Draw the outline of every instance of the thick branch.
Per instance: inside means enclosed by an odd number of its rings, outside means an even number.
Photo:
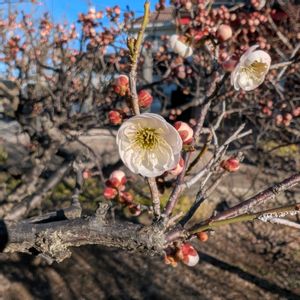
[[[0,222],[0,235],[1,249],[5,252],[21,252],[38,253],[50,259],[59,262],[71,256],[70,247],[76,247],[90,244],[104,245],[110,247],[116,247],[125,250],[142,252],[149,255],[158,255],[162,253],[165,240],[162,231],[157,227],[152,226],[148,227],[143,227],[142,225],[125,222],[120,223],[118,222],[108,223],[97,217],[79,218],[72,220],[67,220],[45,223],[35,224],[23,222],[16,223],[8,221],[4,222]],[[2,244],[6,241],[5,245]]]

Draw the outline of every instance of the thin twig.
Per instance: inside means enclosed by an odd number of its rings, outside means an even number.
[[[300,173],[298,173],[286,179],[279,183],[274,185],[251,198],[225,211],[220,213],[213,218],[215,220],[220,220],[228,218],[234,216],[239,215],[246,212],[250,212],[253,207],[275,198],[277,194],[285,190],[289,189],[299,183],[300,183]]]
[[[289,215],[294,215],[300,213],[300,203],[296,204],[273,209],[270,209],[262,212],[254,213],[250,213],[239,215],[235,217],[226,219],[218,220],[212,219],[204,224],[200,225],[196,225],[190,230],[190,234],[194,234],[198,232],[205,231],[211,229],[213,229],[226,225],[237,223],[248,221],[252,221],[256,219],[262,220],[265,216],[272,216],[268,221],[276,217],[277,218],[283,217]]]

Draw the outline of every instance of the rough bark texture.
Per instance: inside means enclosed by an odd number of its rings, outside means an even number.
[[[15,223],[7,221],[0,224],[0,240],[5,241],[2,246],[4,252],[19,252],[40,253],[51,260],[60,262],[71,256],[71,252],[68,247],[75,247],[89,244],[104,245],[110,247],[114,247],[129,251],[141,252],[150,255],[161,254],[165,240],[162,231],[157,227],[153,226],[145,227],[137,224],[122,222],[106,222],[97,217],[92,217],[88,218],[79,218],[72,220],[66,220],[48,223],[33,224],[23,222]]]

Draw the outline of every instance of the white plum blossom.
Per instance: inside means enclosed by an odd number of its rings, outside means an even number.
[[[173,51],[183,57],[186,58],[192,55],[193,53],[193,49],[181,41],[179,36],[175,34],[176,35],[172,35],[170,39],[170,45]]]
[[[161,175],[166,171],[173,169],[179,161],[182,148],[182,141],[180,135],[173,126],[166,122],[164,118],[159,115],[151,113],[145,113],[133,117],[124,122],[118,131],[116,139],[120,156],[125,165],[134,173],[149,177],[155,177]]]
[[[265,77],[269,70],[271,62],[271,57],[267,52],[260,50],[255,50],[260,46],[254,45],[247,50],[241,57],[239,62],[231,74],[231,83],[236,90],[243,89],[241,90],[249,91],[253,90],[263,83]]]

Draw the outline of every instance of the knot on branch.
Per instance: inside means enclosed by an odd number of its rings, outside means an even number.
[[[141,237],[142,246],[139,246],[144,248],[143,250],[149,255],[153,256],[159,254],[157,253],[163,254],[163,251],[166,240],[165,239],[165,235],[164,228],[159,224],[152,224],[154,225],[142,227],[139,231],[139,233]]]
[[[104,202],[100,202],[97,210],[96,211],[96,217],[97,221],[101,223],[105,223],[106,222],[106,218],[108,210],[109,210],[110,206],[109,204]]]
[[[62,233],[58,231],[53,232],[45,231],[46,232],[37,233],[36,236],[35,248],[39,251],[42,256],[48,257],[48,258],[57,262],[61,262],[65,259],[70,257],[72,253],[71,252],[68,248],[68,247],[63,241]]]

